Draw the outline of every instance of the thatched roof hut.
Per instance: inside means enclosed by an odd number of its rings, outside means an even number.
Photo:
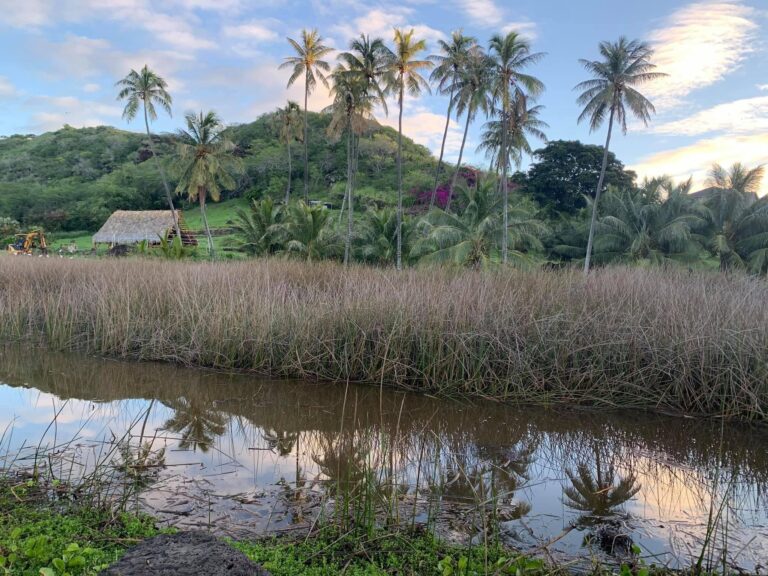
[[[143,211],[126,211],[120,210],[113,213],[101,228],[93,237],[93,244],[106,244],[115,245],[136,244],[145,240],[150,244],[158,244],[161,239],[171,239],[175,233],[173,213],[169,210]],[[183,239],[185,244],[196,243],[193,236],[186,232],[183,225],[183,219],[181,213],[177,211]]]

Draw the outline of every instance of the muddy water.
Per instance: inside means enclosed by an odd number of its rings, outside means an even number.
[[[603,414],[449,401],[367,387],[259,379],[155,364],[126,363],[34,350],[0,350],[0,453],[28,456],[32,447],[49,447],[53,474],[66,479],[102,460],[119,441],[136,448],[141,436],[153,450],[139,495],[130,504],[150,511],[169,525],[206,528],[237,537],[306,529],[317,517],[340,509],[339,492],[371,492],[405,523],[430,522],[440,534],[461,541],[479,541],[492,523],[509,545],[558,560],[596,556],[619,559],[637,546],[648,562],[678,566],[688,564],[700,554],[712,510],[721,512],[713,540],[732,566],[764,572],[768,557],[768,430],[638,413]],[[0,456],[0,469],[10,464],[7,456]]]

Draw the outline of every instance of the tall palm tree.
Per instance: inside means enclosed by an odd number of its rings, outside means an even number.
[[[388,208],[383,208],[378,210],[370,209],[365,212],[365,217],[360,235],[359,256],[365,261],[377,264],[391,264],[396,260],[397,244],[397,220],[396,211]],[[410,237],[408,223],[411,221],[407,220],[402,224],[406,232],[403,239],[406,246]]]
[[[303,75],[305,83],[304,100],[304,198],[308,202],[309,188],[308,143],[308,97],[316,86],[318,79],[326,88],[330,87],[325,74],[331,71],[331,67],[323,58],[331,53],[332,49],[323,44],[324,39],[320,35],[316,29],[310,31],[302,30],[300,42],[288,37],[289,42],[297,55],[284,58],[284,62],[280,65],[280,69],[291,68],[292,72],[287,84],[289,88],[299,78]]]
[[[664,76],[665,75],[654,71],[656,67],[651,61],[653,51],[649,44],[636,40],[629,41],[623,36],[616,43],[600,42],[599,49],[602,59],[593,61],[581,59],[581,63],[587,71],[591,73],[592,78],[577,85],[574,90],[582,91],[576,102],[585,107],[577,120],[581,122],[588,119],[590,124],[590,132],[601,128],[607,114],[608,118],[608,128],[601,170],[592,207],[592,214],[584,268],[585,274],[589,272],[599,200],[601,195],[607,166],[609,149],[614,121],[618,122],[625,135],[627,131],[627,107],[630,114],[647,125],[655,109],[652,103],[637,90],[637,86]]]
[[[464,69],[470,51],[477,43],[476,38],[465,36],[460,29],[452,33],[450,41],[439,40],[438,43],[441,53],[429,57],[436,65],[430,76],[430,80],[437,85],[437,89],[442,93],[448,95],[448,106],[446,114],[446,119],[435,176],[435,180],[429,206],[430,210],[434,207],[439,181],[440,173],[451,116],[454,105],[454,94],[460,74]]]
[[[450,182],[445,210],[449,212],[453,193],[460,170],[469,127],[479,109],[487,114],[492,106],[490,95],[492,62],[479,46],[474,46],[467,53],[462,67],[459,71],[454,85],[456,92],[454,98],[457,118],[466,113],[465,127],[456,166]]]
[[[345,244],[344,261],[345,265],[349,262],[351,255],[354,221],[354,210],[353,201],[359,152],[359,140],[373,118],[373,109],[376,104],[382,105],[387,112],[384,80],[387,75],[386,58],[387,50],[383,40],[379,38],[371,40],[370,36],[362,35],[350,43],[350,50],[339,55],[342,63],[334,73],[334,87],[332,91],[334,102],[331,108],[334,116],[328,130],[334,134],[347,129],[348,167],[346,202],[348,208],[347,217],[348,223]]]
[[[427,49],[425,39],[417,40],[414,36],[416,32],[412,29],[407,32],[401,29],[394,29],[394,49],[388,53],[388,68],[390,76],[390,90],[397,94],[399,108],[398,125],[398,140],[397,163],[398,186],[397,221],[397,243],[396,266],[398,270],[402,270],[402,230],[403,208],[402,141],[402,123],[406,89],[410,96],[418,96],[424,91],[430,92],[428,81],[420,74],[431,69],[434,65],[428,60],[417,60],[419,54]]]
[[[206,214],[206,202],[208,198],[215,202],[219,201],[222,189],[235,189],[236,183],[233,174],[240,170],[240,161],[232,152],[236,146],[223,135],[223,123],[217,114],[212,111],[205,113],[201,110],[199,114],[190,112],[185,115],[187,130],[179,130],[179,161],[180,177],[176,192],[180,194],[185,193],[190,201],[199,203],[208,242],[209,257],[213,258],[214,250],[212,237]]]
[[[324,206],[310,206],[300,201],[290,205],[282,227],[287,237],[285,248],[286,254],[296,256],[307,261],[318,261],[336,252],[338,244],[335,234],[328,227],[330,213]]]
[[[171,117],[172,98],[167,89],[167,82],[146,65],[138,72],[132,68],[127,76],[117,82],[116,86],[120,88],[117,99],[127,101],[122,116],[128,121],[133,120],[138,113],[140,105],[143,110],[145,124],[150,150],[160,173],[166,195],[167,201],[173,216],[176,236],[181,238],[181,232],[170,189],[162,164],[157,156],[149,126],[149,120],[156,120],[158,116],[155,105],[161,106]]]
[[[530,43],[513,30],[505,36],[495,35],[490,39],[490,52],[494,65],[493,94],[496,107],[500,109],[502,125],[506,126],[510,113],[513,94],[527,94],[533,97],[538,96],[544,89],[543,83],[534,76],[524,73],[523,70],[541,60],[543,53],[532,53]],[[508,225],[508,208],[509,134],[505,129],[502,133],[501,160],[501,182],[503,202],[502,209],[504,213],[503,224],[505,230]],[[508,256],[507,234],[502,232],[502,262],[506,264]]]
[[[768,198],[757,198],[764,173],[762,165],[750,170],[738,162],[727,170],[716,163],[710,171],[709,182],[714,188],[704,201],[709,211],[709,217],[711,238],[710,249],[720,259],[720,269],[725,270],[736,267],[743,267],[759,273],[768,272]]]
[[[300,108],[298,103],[289,100],[284,108],[278,108],[276,118],[280,139],[287,145],[288,171],[288,178],[284,203],[288,204],[290,200],[291,187],[292,183],[292,164],[291,143],[297,139],[301,139],[299,116]]]
[[[528,138],[532,137],[546,142],[547,138],[543,131],[544,128],[548,128],[548,124],[539,118],[542,109],[541,105],[528,106],[529,99],[525,95],[518,93],[512,99],[506,130],[508,140],[508,162],[514,163],[519,170],[522,160],[522,154],[532,155],[533,151]],[[494,110],[496,118],[486,123],[477,151],[484,151],[493,166],[500,168],[502,160],[501,156],[502,144],[505,130],[502,124],[500,111]]]
[[[346,132],[347,142],[347,180],[345,197],[347,206],[348,223],[345,243],[344,264],[348,265],[351,255],[351,247],[353,231],[353,170],[355,155],[355,147],[356,135],[362,132],[367,120],[372,117],[372,102],[367,93],[366,78],[351,71],[341,64],[333,73],[333,86],[331,92],[335,102],[327,110],[333,114],[327,130],[331,136],[338,137]]]

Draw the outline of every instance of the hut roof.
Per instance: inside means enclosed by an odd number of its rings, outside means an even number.
[[[101,228],[93,237],[93,244],[105,243],[114,244],[135,244],[145,240],[151,243],[159,243],[161,238],[167,238],[170,231],[174,230],[174,219],[171,210],[143,211],[125,211],[121,210],[113,213]]]

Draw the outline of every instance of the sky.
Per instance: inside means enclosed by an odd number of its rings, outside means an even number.
[[[123,121],[114,83],[146,63],[167,80],[174,99],[173,117],[161,116],[152,130],[176,131],[186,110],[214,109],[229,123],[245,123],[284,104],[287,99],[303,100],[303,85],[285,86],[290,72],[277,67],[291,52],[286,37],[297,37],[303,28],[317,28],[329,46],[342,50],[361,32],[391,41],[393,27],[411,27],[428,42],[429,53],[437,50],[436,42],[459,28],[485,46],[492,34],[516,30],[531,40],[533,50],[547,55],[528,71],[543,80],[547,89],[539,99],[549,139],[578,139],[589,143],[604,144],[605,128],[591,134],[587,125],[579,125],[574,85],[588,78],[578,59],[597,59],[599,41],[614,41],[622,35],[647,41],[655,48],[654,63],[669,76],[641,88],[658,110],[648,128],[633,121],[626,135],[616,134],[610,148],[642,177],[666,174],[680,181],[693,176],[696,188],[703,186],[711,163],[768,164],[768,0],[652,0],[609,3],[604,0],[402,0],[396,3],[356,0],[0,0],[0,135],[46,132],[66,123],[74,127],[108,125],[139,131],[143,125]],[[447,97],[435,94],[405,100],[404,133],[437,153],[439,149],[447,105]],[[463,121],[452,118],[445,156],[455,162],[461,141]],[[476,151],[483,120],[470,129],[466,160],[482,167],[488,162]],[[320,110],[331,101],[321,86],[310,97],[310,109]],[[396,103],[391,103],[389,118],[379,114],[379,121],[396,127]],[[768,178],[762,192],[768,194]]]

